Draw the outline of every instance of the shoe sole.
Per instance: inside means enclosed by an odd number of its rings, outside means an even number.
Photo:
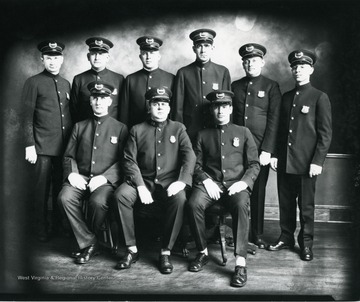
[[[138,259],[131,261],[130,265],[125,267],[116,266],[115,269],[120,270],[126,269],[130,269],[132,264],[136,263],[138,260]]]
[[[241,287],[245,286],[247,282],[243,283],[245,284],[230,283],[231,286],[234,287]]]
[[[101,253],[99,252],[95,252],[90,258],[88,261],[82,262],[81,262],[76,259],[75,262],[77,264],[85,264],[89,263],[92,258],[99,255]]]
[[[198,272],[202,270],[203,270],[204,266],[209,262],[207,260],[201,267],[197,269],[198,268],[189,268],[189,271],[192,272]]]

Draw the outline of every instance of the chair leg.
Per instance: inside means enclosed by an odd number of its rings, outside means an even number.
[[[225,266],[227,262],[226,244],[225,234],[226,226],[224,222],[225,218],[223,215],[219,220],[219,227],[220,243],[221,247],[222,259],[223,260],[222,265]]]

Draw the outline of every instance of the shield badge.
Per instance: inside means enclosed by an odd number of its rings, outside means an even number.
[[[212,89],[215,90],[219,90],[219,84],[217,83],[213,83],[212,85]]]
[[[118,142],[118,137],[114,136],[111,136],[110,138],[110,142],[113,144],[117,144]]]
[[[259,98],[263,98],[265,95],[265,91],[258,91],[258,96]]]
[[[306,106],[304,105],[301,110],[302,113],[305,114],[309,113],[309,111],[310,107],[308,106]]]
[[[70,98],[70,96],[68,92],[66,92],[66,97],[68,101]]]
[[[239,143],[240,141],[238,137],[235,137],[233,140],[233,146],[235,147],[239,147]]]
[[[115,88],[112,93],[112,95],[117,95],[118,93],[117,89]]]
[[[170,136],[170,141],[173,145],[176,141],[176,140],[175,136],[171,135],[173,136]]]

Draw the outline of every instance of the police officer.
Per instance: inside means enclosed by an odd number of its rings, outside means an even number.
[[[199,130],[210,125],[212,121],[207,111],[209,102],[206,98],[207,94],[215,90],[219,90],[223,89],[230,90],[231,81],[229,72],[227,68],[212,62],[211,58],[214,48],[213,44],[216,32],[210,29],[200,29],[192,32],[189,37],[193,42],[193,50],[196,55],[196,61],[178,70],[175,80],[174,89],[174,103],[172,107],[172,116],[174,120],[184,123],[192,141]]]
[[[271,167],[277,171],[278,192],[279,198],[281,235],[276,243],[269,246],[268,250],[275,251],[293,247],[295,243],[294,234],[296,227],[296,206],[298,202],[301,228],[297,238],[300,248],[300,258],[305,261],[311,261],[313,257],[314,217],[314,203],[315,189],[317,176],[321,174],[323,165],[331,142],[332,130],[331,105],[327,94],[313,87],[310,82],[310,78],[314,70],[313,66],[316,61],[316,56],[313,52],[306,50],[295,50],[289,54],[288,58],[296,87],[283,95],[281,105],[280,120],[276,153],[271,160]]]
[[[172,91],[173,87],[174,75],[159,68],[159,62],[161,58],[160,49],[163,43],[162,39],[152,36],[142,36],[135,41],[140,46],[140,52],[139,57],[143,65],[142,69],[127,76],[122,94],[121,103],[120,120],[130,128],[134,125],[145,121],[148,116],[145,94],[150,88],[164,86]]]
[[[54,228],[61,225],[61,216],[56,203],[56,198],[61,187],[62,171],[62,166],[61,162],[63,153],[71,131],[72,125],[69,108],[70,88],[70,83],[59,74],[64,58],[63,56],[64,44],[53,40],[40,42],[38,48],[41,53],[41,61],[45,69],[40,73],[27,79],[23,88],[22,95],[22,101],[24,105],[25,143],[25,159],[30,163],[35,165],[35,181],[34,192],[35,212],[37,223],[37,237],[39,241],[48,241],[50,234],[47,213],[48,209],[47,204],[51,183],[52,185],[53,209],[52,223]]]
[[[144,122],[132,127],[124,153],[124,170],[126,182],[121,185],[115,192],[116,202],[127,249],[125,256],[117,264],[116,269],[128,269],[139,257],[135,236],[133,208],[137,202],[146,205],[156,203],[164,210],[163,217],[164,223],[162,245],[159,261],[159,268],[161,273],[166,274],[172,273],[173,267],[170,257],[170,253],[173,247],[182,225],[186,198],[185,188],[192,185],[192,176],[195,163],[195,155],[184,125],[169,119],[171,91],[164,87],[149,89],[145,96],[149,103],[150,117]]]
[[[267,245],[261,237],[264,227],[264,214],[266,186],[269,173],[271,153],[273,155],[276,144],[276,138],[279,120],[281,98],[281,94],[278,83],[262,75],[262,69],[265,64],[264,57],[267,51],[265,47],[259,44],[253,43],[248,43],[240,47],[239,53],[242,58],[242,63],[246,76],[232,83],[231,88],[234,93],[233,104],[233,123],[247,127],[253,136],[258,149],[260,164],[261,165],[260,172],[252,190],[251,199],[251,217],[250,240],[260,248],[265,248]]]
[[[188,203],[189,209],[189,220],[193,235],[199,252],[194,260],[190,263],[189,270],[193,272],[200,272],[209,260],[206,238],[205,225],[205,210],[219,200],[228,208],[232,216],[232,227],[235,241],[234,252],[236,259],[235,272],[231,281],[231,286],[240,287],[246,285],[247,277],[246,258],[247,254],[248,238],[250,193],[260,169],[258,158],[257,147],[248,128],[230,123],[230,116],[233,110],[232,103],[233,92],[225,90],[208,93],[207,98],[211,103],[211,110],[215,119],[215,124],[212,128],[204,129],[199,132],[194,145],[194,150],[197,158],[194,175],[194,187]]]
[[[77,264],[87,263],[98,251],[97,236],[106,217],[111,199],[115,189],[122,182],[121,163],[124,147],[128,132],[126,126],[109,115],[107,110],[111,105],[114,87],[102,81],[96,81],[88,84],[90,95],[89,101],[93,112],[93,117],[75,124],[71,137],[64,155],[64,175],[65,181],[57,201],[65,210],[81,251],[72,254]],[[88,202],[87,222],[84,216],[83,207],[83,202]]]
[[[113,43],[109,40],[101,37],[92,37],[86,40],[86,43],[89,47],[89,51],[87,55],[88,60],[91,66],[91,69],[75,76],[73,80],[71,92],[71,112],[74,122],[78,122],[93,117],[93,112],[89,102],[90,93],[87,87],[90,82],[97,81],[103,81],[114,87],[112,94],[112,103],[109,109],[109,115],[116,119],[119,119],[119,98],[124,79],[122,75],[114,72],[108,69],[107,65],[110,58],[109,50],[113,47]]]

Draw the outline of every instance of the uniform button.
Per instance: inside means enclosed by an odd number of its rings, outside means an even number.
[[[64,125],[62,128],[63,129],[65,129]]]
[[[90,173],[90,177],[93,177],[95,175],[91,174]]]
[[[223,173],[227,172],[225,171],[227,170],[223,170]]]
[[[156,177],[155,182],[158,182],[158,179]]]
[[[294,117],[291,117],[291,120],[294,120]]]
[[[205,70],[205,68],[202,68],[202,70]]]
[[[196,104],[195,107],[198,107],[198,104]]]
[[[290,146],[293,144],[289,143],[287,144]]]
[[[96,133],[96,136],[99,136],[99,133]]]
[[[157,167],[158,170],[162,169],[160,168],[162,167]]]
[[[249,107],[249,104],[246,104],[246,107]]]
[[[150,74],[149,78],[151,79],[152,77]]]
[[[222,159],[225,159],[225,156],[222,156]]]
[[[152,87],[148,87],[149,91],[151,88]]]
[[[203,99],[206,99],[206,96],[203,96]]]
[[[99,120],[98,124],[100,125],[101,123]]]
[[[253,84],[250,80],[249,84],[252,85]]]
[[[58,91],[58,94],[60,94],[60,91]]]
[[[249,95],[252,93],[248,92],[248,96]]]
[[[158,153],[157,156],[160,157],[161,155],[162,154]]]
[[[296,107],[296,104],[293,104],[293,107]]]
[[[97,79],[100,79],[100,76],[97,76]]]
[[[204,81],[201,83],[206,84],[206,82]]]
[[[53,81],[58,82],[56,79]]]
[[[220,131],[223,133],[226,131],[222,130]]]
[[[299,92],[296,92],[296,95],[299,95]]]
[[[158,131],[161,132],[161,128],[157,128]]]
[[[161,143],[161,140],[159,140],[158,143]]]
[[[60,115],[63,117],[64,117],[64,114]]]
[[[224,181],[223,184],[226,184],[226,181]]]
[[[225,145],[222,141],[221,145],[224,146]]]
[[[63,105],[62,101],[61,103],[60,101],[60,105]]]
[[[93,149],[96,150],[97,148],[98,147],[94,146]]]
[[[290,128],[289,132],[292,133],[293,132]]]
[[[92,161],[92,164],[95,164],[95,161]]]
[[[246,115],[245,117],[246,121],[248,118]]]

